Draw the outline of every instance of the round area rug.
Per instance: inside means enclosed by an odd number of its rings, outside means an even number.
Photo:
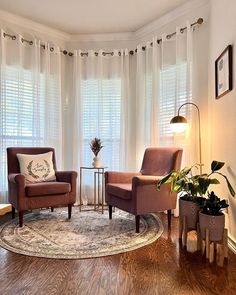
[[[112,255],[136,249],[144,246],[153,242],[159,238],[163,231],[163,226],[160,220],[157,216],[150,214],[145,215],[141,217],[140,233],[135,233],[135,216],[119,210],[113,213],[112,220],[109,220],[107,211],[103,214],[96,211],[79,211],[79,207],[74,207],[72,213],[72,217],[69,221],[67,218],[67,208],[57,208],[53,213],[48,210],[43,210],[39,213],[32,213],[24,216],[24,224],[22,228],[19,228],[17,219],[12,220],[4,224],[0,228],[0,246],[8,250],[21,254],[46,258],[67,259],[74,259],[98,257]]]

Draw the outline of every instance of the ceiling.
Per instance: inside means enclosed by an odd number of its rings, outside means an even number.
[[[129,32],[133,32],[145,25],[169,12],[182,4],[191,1],[189,0],[103,0],[65,0],[67,1],[58,0],[0,0],[0,9],[26,18],[65,32],[72,34],[87,34],[106,33]]]

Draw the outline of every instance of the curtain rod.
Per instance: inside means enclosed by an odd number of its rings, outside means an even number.
[[[9,34],[4,32],[3,35],[4,37],[8,37],[12,39],[12,40],[16,40],[16,36],[14,35]],[[28,45],[32,45],[35,43],[31,40],[29,40],[22,38],[21,37],[21,42],[24,43],[24,42],[30,44]],[[61,51],[64,55],[73,56],[73,53],[71,52],[67,52],[69,51],[60,49],[60,53]],[[44,44],[40,44],[40,48],[41,46],[44,50],[45,49],[45,45]],[[54,47],[50,47],[50,51],[52,52],[54,51]]]
[[[192,27],[196,25],[201,25],[203,22],[203,18],[199,18],[196,22],[192,23],[191,26]],[[73,53],[69,51],[60,49],[60,52],[64,54],[65,55],[71,56],[75,55]],[[8,37],[12,39],[12,40],[16,40],[16,36],[4,32],[3,35],[4,37]],[[29,45],[33,45],[34,42],[32,40],[28,40],[23,38],[21,38],[21,42],[23,43],[25,42],[29,44]],[[102,52],[103,56],[109,55],[113,56],[114,54],[114,52],[112,51],[110,52]],[[165,37],[168,39],[170,39],[177,34],[174,32],[169,34]],[[129,53],[131,55],[135,55],[133,54],[137,52],[137,48],[134,50],[130,50]],[[184,27],[180,29],[180,32],[183,33],[187,28],[188,27]],[[81,56],[88,56],[88,52],[83,52],[82,51]],[[161,38],[157,40],[158,45],[159,44],[162,42],[162,38]],[[146,46],[142,46],[142,50],[144,51],[146,50]],[[50,51],[52,52],[54,51],[54,47],[50,47]],[[45,49],[45,45],[43,44],[39,45],[44,49]],[[98,52],[95,52],[95,56],[98,56]],[[152,46],[153,44],[151,41],[150,45]],[[120,51],[119,54],[120,55],[121,55]]]

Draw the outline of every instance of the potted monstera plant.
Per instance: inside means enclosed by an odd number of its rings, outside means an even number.
[[[180,193],[179,206],[179,214],[181,219],[184,215],[186,217],[187,223],[189,229],[196,229],[199,217],[199,213],[200,207],[203,203],[208,190],[209,186],[213,184],[218,184],[220,183],[218,179],[213,177],[214,174],[220,176],[224,178],[226,182],[231,195],[235,195],[233,188],[225,175],[218,171],[224,166],[223,162],[216,161],[212,161],[211,166],[211,171],[208,175],[207,173],[201,174],[194,174],[194,170],[197,170],[200,166],[200,164],[196,164],[190,167],[186,167],[179,171],[173,171],[163,178],[157,183],[157,189],[160,189],[161,184],[170,183],[171,185],[171,190],[177,193]]]
[[[199,219],[201,238],[205,240],[206,228],[209,230],[209,240],[212,241],[218,241],[222,240],[223,236],[225,221],[225,216],[223,212],[222,211],[229,206],[226,201],[225,199],[220,199],[213,191],[210,193],[208,193],[208,196],[200,206]]]

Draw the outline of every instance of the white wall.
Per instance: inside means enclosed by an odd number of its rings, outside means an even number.
[[[0,10],[0,28],[4,30],[6,33],[13,34],[21,34],[25,38],[32,41],[32,38],[36,38],[42,41],[46,41],[61,47],[63,50],[66,45],[66,41],[71,37],[67,34],[32,21],[4,11]]]
[[[236,50],[235,46],[236,40],[236,0],[228,0],[224,1],[220,0],[211,0],[210,42],[209,67],[209,101],[211,113],[211,144],[210,148],[211,158],[221,161],[226,163],[224,171],[229,177],[232,184],[236,189],[236,133],[235,131],[236,121],[236,63],[235,54]],[[214,69],[215,61],[220,54],[229,44],[233,44],[233,90],[219,99],[215,100],[215,73]],[[229,194],[225,185],[220,185],[217,190],[221,197],[228,197],[229,203],[230,205],[227,218],[229,230],[229,235],[236,244],[236,197],[232,198]]]

